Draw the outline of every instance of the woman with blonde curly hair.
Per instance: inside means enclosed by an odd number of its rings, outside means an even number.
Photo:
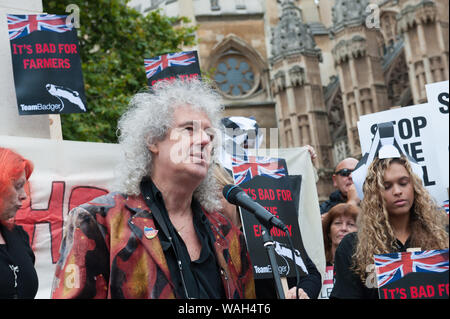
[[[448,248],[448,217],[436,204],[428,192],[423,186],[419,177],[413,173],[410,163],[403,157],[398,158],[380,159],[376,158],[369,167],[363,188],[364,198],[361,203],[361,211],[357,220],[358,231],[344,237],[335,253],[335,284],[330,298],[378,298],[374,273],[373,258],[374,254],[382,254],[396,252],[403,252],[410,248],[418,248],[422,250],[443,249]]]

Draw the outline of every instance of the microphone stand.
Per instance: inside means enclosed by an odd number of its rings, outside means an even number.
[[[272,237],[268,231],[264,223],[261,223],[262,231],[262,236],[269,260],[272,268],[272,272],[274,279],[276,291],[279,299],[285,299],[285,296],[281,281],[281,277],[280,277],[278,265],[275,254],[274,242]]]

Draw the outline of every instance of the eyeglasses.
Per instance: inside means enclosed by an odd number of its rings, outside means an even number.
[[[345,177],[347,177],[355,170],[351,169],[345,168],[343,169],[342,169],[334,173],[335,175],[339,175]]]

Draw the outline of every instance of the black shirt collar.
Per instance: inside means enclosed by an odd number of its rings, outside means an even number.
[[[165,239],[173,238],[176,231],[169,218],[168,213],[165,207],[164,199],[161,192],[150,178],[147,177],[142,180],[141,185],[141,191],[147,204],[151,209],[154,217],[159,225],[162,226],[164,234],[167,238]],[[206,233],[212,238],[213,242],[215,241],[211,229],[208,219],[207,219],[199,202],[193,197],[192,200],[191,206],[193,213],[193,218],[194,226],[198,234],[199,233]],[[156,210],[154,205],[156,205]]]
[[[199,258],[195,261],[191,261],[186,247],[181,237],[177,232],[171,222],[165,207],[163,196],[151,179],[145,178],[141,183],[141,191],[147,204],[151,211],[153,216],[156,228],[162,230],[157,234],[166,258],[173,282],[175,291],[177,296],[183,298],[221,298],[225,295],[218,270],[218,267],[214,251],[214,244],[215,240],[210,223],[203,211],[199,202],[193,197],[191,205],[193,213],[193,222],[195,230],[202,247]],[[181,268],[177,265],[185,265]]]
[[[407,237],[409,238],[405,241],[405,244],[403,244],[400,240],[396,238],[395,243],[395,245],[398,250],[398,252],[406,252],[408,248],[412,248],[410,246],[411,237]]]

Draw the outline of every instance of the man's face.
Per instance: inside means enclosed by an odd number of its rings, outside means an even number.
[[[194,109],[188,105],[184,105],[176,108],[174,112],[174,124],[163,140],[154,144],[154,146],[150,146],[150,150],[153,154],[153,169],[160,169],[164,170],[164,174],[170,178],[171,175],[177,178],[186,177],[195,180],[203,180],[206,176],[209,167],[211,156],[213,133],[212,125],[208,117],[204,112]]]
[[[354,170],[358,162],[357,159],[349,158],[342,161],[338,164],[332,177],[334,187],[338,189],[344,196],[347,196],[349,188],[353,185],[353,182],[349,170],[352,171]]]

